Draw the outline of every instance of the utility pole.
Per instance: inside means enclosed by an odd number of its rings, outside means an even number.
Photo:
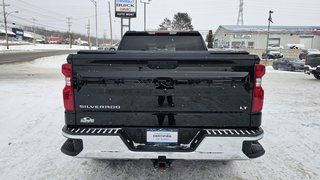
[[[36,19],[34,18],[32,18],[33,22],[33,43],[35,46],[35,23]]]
[[[96,33],[96,47],[98,50],[98,27],[97,12],[97,0],[92,0],[90,1],[94,4],[95,8],[95,19]]]
[[[243,12],[244,1],[242,0],[240,0],[239,9],[238,16],[237,25],[244,25]]]
[[[91,50],[91,44],[90,31],[90,19],[88,19],[87,29],[88,41],[89,46],[89,50]]]
[[[109,16],[110,28],[110,34],[111,44],[113,44],[113,35],[112,32],[113,34],[112,29],[112,21],[111,12],[111,8],[110,1],[108,1],[109,12]]]
[[[108,31],[104,30],[103,37],[103,44],[105,45],[106,44],[106,40],[107,32]]]
[[[3,6],[4,22],[5,26],[5,31],[6,45],[7,49],[9,49],[8,37],[7,30],[7,16],[5,7],[7,6],[11,6],[7,4],[6,5],[4,0],[3,0],[3,4],[0,6]]]
[[[68,29],[69,38],[70,50],[72,47],[72,43],[71,28],[71,23],[72,25],[71,20],[72,18],[71,17],[67,17],[67,21]]]
[[[266,48],[266,53],[269,48],[269,43],[270,29],[270,22],[274,23],[273,22],[271,15],[271,14],[275,12],[270,10],[269,12],[268,25],[267,41]]]
[[[97,12],[97,1],[95,1],[95,18],[96,32],[96,49],[98,49],[98,27]]]
[[[144,31],[146,31],[146,17],[147,13],[146,10],[146,6],[148,3],[149,5],[151,0],[144,1],[140,0],[140,2],[144,4]]]

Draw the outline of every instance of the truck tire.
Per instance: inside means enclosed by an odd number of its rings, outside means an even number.
[[[320,73],[313,73],[313,76],[317,79],[319,80],[320,78]]]

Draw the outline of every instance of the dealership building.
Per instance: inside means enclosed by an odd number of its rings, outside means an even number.
[[[241,26],[231,25],[221,25],[216,31],[213,36],[214,44],[214,48],[246,48],[261,49],[265,49],[267,42],[268,26],[249,26],[245,25]],[[297,45],[306,49],[320,49],[320,26],[271,26],[270,28],[269,47],[279,47],[290,48],[291,45]]]

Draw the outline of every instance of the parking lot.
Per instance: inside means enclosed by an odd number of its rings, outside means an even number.
[[[0,179],[134,179],[240,179],[320,179],[320,98],[319,93],[320,81],[301,72],[294,72],[276,71],[269,67],[263,81],[263,86],[265,90],[265,101],[263,113],[263,123],[262,127],[265,131],[265,137],[260,141],[266,150],[266,154],[260,158],[247,161],[221,162],[211,161],[186,161],[180,160],[174,161],[171,168],[164,171],[154,169],[151,161],[146,160],[132,161],[120,161],[77,159],[61,154],[60,148],[65,139],[61,134],[61,129],[64,124],[64,111],[62,99],[62,89],[64,85],[64,79],[60,72],[60,65],[65,62],[66,55],[44,58],[32,62],[4,65],[0,65],[0,116],[5,118],[0,119],[1,132],[0,141]]]

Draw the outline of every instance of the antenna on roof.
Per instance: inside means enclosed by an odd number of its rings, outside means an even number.
[[[242,0],[240,0],[239,9],[238,16],[237,25],[243,25],[244,24],[243,13],[243,9],[244,1]]]

